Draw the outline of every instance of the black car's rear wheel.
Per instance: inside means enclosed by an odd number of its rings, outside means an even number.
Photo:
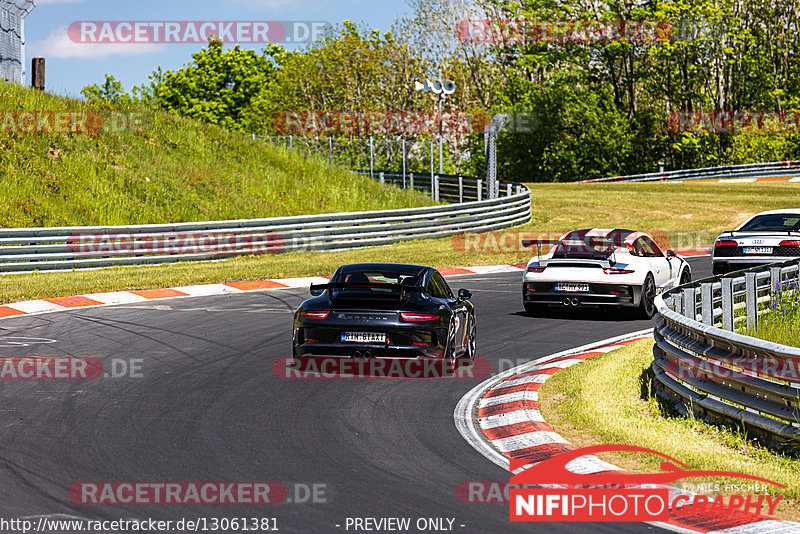
[[[467,326],[466,354],[470,361],[474,361],[476,349],[476,324],[474,316],[469,318],[468,328]]]
[[[445,350],[445,354],[444,362],[448,369],[452,372],[455,370],[457,365],[456,346],[455,330],[452,325],[448,330],[448,338]]]

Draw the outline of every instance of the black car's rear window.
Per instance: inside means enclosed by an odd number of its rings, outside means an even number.
[[[772,214],[760,215],[755,217],[740,228],[739,231],[770,231],[783,232],[798,231],[800,228],[800,213],[796,214]]]
[[[331,282],[344,282],[352,284],[382,283],[391,284],[411,285],[412,286],[420,284],[424,270],[409,268],[404,269],[394,266],[391,268],[353,268],[337,272]]]

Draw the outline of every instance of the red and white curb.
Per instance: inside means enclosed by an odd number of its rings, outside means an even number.
[[[89,294],[66,297],[25,301],[0,306],[0,318],[57,312],[78,308],[140,303],[155,300],[192,297],[202,297],[256,291],[299,288],[308,288],[311,283],[322,284],[329,282],[328,278],[320,277],[305,277],[301,278],[292,278],[197,285],[157,289],[121,291]],[[500,265],[442,269],[438,271],[447,277],[464,275],[489,274],[508,272],[520,272],[524,270],[524,264],[520,265]]]
[[[553,430],[539,411],[539,391],[546,380],[559,371],[598,355],[607,353],[652,336],[652,328],[566,351],[526,363],[489,379],[475,387],[460,400],[454,412],[455,425],[462,435],[479,453],[508,471],[510,459],[531,460],[529,466],[554,456],[560,452],[578,449]],[[693,533],[719,533],[732,534],[800,532],[800,524],[770,519],[753,522],[752,516],[726,514],[725,518],[694,515],[672,520],[668,523],[652,523],[657,526],[676,532]],[[585,456],[572,461],[566,465],[573,472],[584,474],[623,470],[594,456]],[[690,493],[670,487],[671,493]]]

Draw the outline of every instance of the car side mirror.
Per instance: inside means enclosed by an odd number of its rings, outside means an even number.
[[[312,284],[309,289],[311,295],[314,296],[319,296],[323,294],[325,290],[325,286],[316,286]]]
[[[471,298],[472,298],[472,293],[469,291],[465,289],[459,289],[458,294],[458,299],[461,300],[467,300]]]
[[[677,255],[675,251],[671,249],[670,248],[667,252],[667,258],[675,258]]]

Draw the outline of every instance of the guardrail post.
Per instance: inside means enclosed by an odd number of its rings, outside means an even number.
[[[714,326],[713,316],[712,283],[701,283],[701,309],[702,323],[704,324]]]
[[[732,331],[734,327],[734,315],[733,282],[733,278],[722,278],[721,281],[722,305],[722,321],[723,329]]]
[[[458,179],[459,185],[459,203],[463,203],[463,177],[459,175]]]
[[[482,200],[482,184],[483,180],[481,179],[477,179],[477,200],[480,201]]]
[[[748,329],[753,329],[757,328],[758,320],[758,298],[756,282],[757,273],[749,272],[745,274],[745,293],[746,303],[747,325]]]
[[[510,184],[507,184],[507,196],[512,196],[512,184],[508,183]]]
[[[771,309],[776,303],[780,298],[780,293],[782,288],[781,271],[782,269],[779,267],[771,267],[770,270],[770,300],[769,304]]]
[[[685,288],[682,292],[682,297],[683,302],[682,307],[684,316],[696,321],[697,317],[697,312],[696,297],[695,288]]]
[[[379,174],[379,181],[381,185],[384,185],[385,183],[385,179],[384,172],[381,171]]]
[[[291,154],[293,151],[293,135],[289,135],[289,150]]]
[[[329,137],[329,165],[332,165],[332,152],[333,148],[332,137]]]
[[[255,141],[256,139],[256,134],[254,133],[252,133],[252,140]]]
[[[434,177],[434,181],[432,189],[434,201],[438,202],[439,200],[439,176],[437,175],[435,176]]]
[[[413,190],[414,188],[414,172],[410,173],[410,189]]]

